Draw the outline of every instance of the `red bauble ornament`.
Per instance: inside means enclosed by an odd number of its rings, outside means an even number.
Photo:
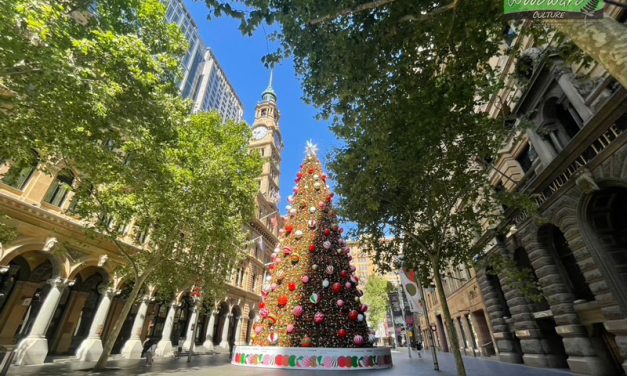
[[[314,168],[310,168],[308,171],[310,175],[314,174],[315,170]]]
[[[262,302],[259,304],[259,308],[260,310],[265,308],[266,306],[264,302]]]
[[[292,225],[287,225],[285,228],[286,235],[287,234],[289,235],[292,231],[293,233],[294,227]]]
[[[344,329],[339,329],[337,335],[337,336],[341,338],[345,338],[348,334],[348,332]]]
[[[322,175],[321,178],[323,181],[324,182],[326,183],[327,177],[326,175]]]
[[[302,338],[301,342],[301,346],[304,347],[311,347],[313,346],[313,342],[311,338],[307,336],[306,336]]]
[[[297,176],[296,182],[297,180],[297,182],[301,180],[303,176],[303,175],[302,173],[298,173]]]
[[[333,194],[330,194],[327,198],[327,200],[326,198],[327,203],[331,203],[333,199]]]
[[[358,315],[359,315],[358,311],[354,310],[351,310],[348,315],[348,318],[352,321],[358,321]]]
[[[278,304],[279,306],[283,306],[287,305],[288,300],[287,296],[280,296],[278,299]]]
[[[315,252],[316,250],[316,246],[313,244],[309,246],[309,251],[311,252]]]
[[[294,291],[296,290],[297,286],[295,283],[291,283],[288,285],[288,289],[293,292]]]
[[[329,229],[325,229],[325,236],[327,236],[327,237],[331,235],[331,231]]]
[[[342,286],[339,282],[335,282],[332,286],[332,290],[335,294],[339,294],[342,290]]]
[[[342,270],[340,273],[341,278],[346,279],[350,278],[349,277],[349,275],[347,271],[346,270]]]

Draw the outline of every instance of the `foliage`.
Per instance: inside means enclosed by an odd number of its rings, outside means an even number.
[[[384,320],[386,315],[389,310],[389,299],[388,292],[392,289],[391,284],[380,276],[375,274],[375,275],[370,276],[364,290],[364,295],[363,299],[364,303],[368,304],[369,310],[369,320],[371,328],[376,329]]]
[[[253,343],[258,346],[349,348],[371,345],[365,318],[366,307],[360,303],[361,292],[356,289],[355,267],[350,265],[349,249],[342,237],[343,230],[338,227],[335,211],[332,206],[333,195],[326,184],[327,178],[317,157],[308,153],[307,159],[303,164],[296,180],[298,185],[291,199],[290,217],[286,222],[280,246],[274,251],[271,269],[272,284],[264,289],[263,298],[260,308],[261,323],[255,326],[255,336]]]
[[[10,160],[17,166],[32,157],[32,150],[37,150],[41,161],[51,163],[64,159],[78,170],[88,172],[96,179],[97,169],[85,170],[95,160],[101,161],[103,167],[115,162],[120,156],[110,152],[108,146],[113,145],[121,151],[149,134],[156,143],[166,143],[174,137],[172,124],[178,122],[188,106],[179,97],[177,83],[179,60],[186,47],[183,37],[177,27],[164,23],[165,7],[157,0],[117,0],[96,2],[80,0],[55,1],[45,0],[0,0],[0,83],[10,95],[3,97],[3,110],[0,114],[0,159]]]
[[[539,283],[533,273],[529,268],[520,268],[513,259],[497,253],[491,253],[481,260],[474,266],[478,269],[485,268],[486,272],[498,276],[505,277],[511,285],[511,289],[521,292],[523,296],[533,303],[540,303],[544,301],[544,297]]]
[[[0,249],[4,243],[10,242],[16,238],[17,234],[15,226],[10,223],[10,217],[4,214],[0,214]]]

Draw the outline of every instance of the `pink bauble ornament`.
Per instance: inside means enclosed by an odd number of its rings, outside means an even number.
[[[327,265],[325,269],[326,274],[330,275],[333,274],[334,270],[334,267],[331,265]]]
[[[364,304],[362,304],[360,308],[361,312],[367,312],[368,308],[368,306]]]
[[[302,282],[306,284],[308,283],[310,279],[309,276],[306,275],[302,277],[301,280]]]
[[[344,285],[345,288],[348,289],[352,288],[352,283],[350,282],[346,282]]]
[[[318,208],[322,210],[325,208],[325,203],[321,201],[318,204]]]
[[[362,346],[364,343],[365,342],[363,337],[360,335],[355,335],[353,339],[353,343],[357,346]]]
[[[319,312],[317,312],[314,316],[314,323],[318,324],[322,324],[325,320],[325,316],[323,313]]]
[[[266,308],[261,308],[259,312],[261,317],[264,318],[266,318],[269,314],[269,310]]]
[[[346,241],[342,238],[340,238],[339,241],[340,246],[344,246],[346,243]]]
[[[298,305],[293,310],[293,312],[294,316],[298,318],[302,316],[304,312],[304,310],[302,306]]]
[[[262,333],[264,329],[265,328],[261,325],[257,325],[256,327],[255,325],[255,333],[258,335]]]
[[[323,242],[323,245],[324,249],[328,249],[326,250],[330,249],[331,245],[331,242],[327,240]]]
[[[293,253],[293,249],[289,247],[284,247],[283,250],[284,255],[287,256],[291,255]]]
[[[339,307],[343,307],[345,303],[342,299],[338,299],[336,302],[337,306]]]
[[[286,329],[287,331],[287,333],[293,333],[295,328],[293,324],[288,324]]]
[[[277,289],[278,285],[276,283],[272,283],[271,286],[271,291],[275,291]]]

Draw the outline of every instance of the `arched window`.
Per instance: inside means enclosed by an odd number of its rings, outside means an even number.
[[[530,271],[530,276],[533,280],[533,282],[538,283],[538,278],[532,265],[527,253],[525,249],[519,247],[514,253],[514,260],[519,270],[524,271]],[[551,308],[549,305],[541,291],[538,291],[538,301],[533,303],[532,304],[534,312],[545,311]]]
[[[74,176],[71,171],[67,170],[63,170],[57,174],[53,184],[49,189],[43,201],[55,206],[61,207],[67,198],[67,194],[71,191],[74,180]]]
[[[9,167],[8,171],[1,181],[6,184],[20,190],[24,189],[30,180],[34,173],[37,168],[39,157],[37,153],[33,152],[33,158],[24,165],[22,167],[14,166]]]

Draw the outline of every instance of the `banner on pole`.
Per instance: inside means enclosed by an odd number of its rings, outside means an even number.
[[[401,270],[400,273],[402,286],[409,304],[410,311],[413,313],[421,313],[421,303],[422,297],[420,294],[420,290],[418,287],[416,279],[416,272],[414,271]]]

